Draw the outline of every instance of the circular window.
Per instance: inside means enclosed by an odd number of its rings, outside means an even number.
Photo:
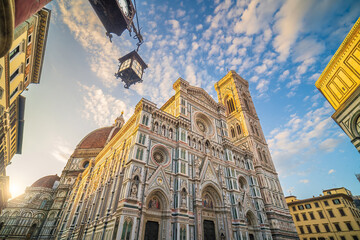
[[[156,164],[161,165],[165,164],[167,161],[168,156],[166,148],[165,148],[162,146],[156,146],[152,151],[152,159]]]
[[[196,120],[198,121],[196,123],[198,127],[202,132],[206,132],[206,127],[204,123],[200,120]]]
[[[85,161],[85,163],[84,161],[82,166],[83,168],[87,168],[89,165],[89,161]]]
[[[153,157],[155,161],[159,164],[163,163],[165,159],[164,153],[163,153],[160,151],[156,151],[155,153],[154,151]]]
[[[210,136],[214,134],[214,129],[213,125],[211,121],[205,114],[201,113],[196,113],[195,118],[195,122],[194,120],[197,130],[207,135],[211,135]]]

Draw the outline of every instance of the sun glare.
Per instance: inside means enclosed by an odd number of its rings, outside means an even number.
[[[10,183],[10,192],[11,196],[10,199],[12,199],[22,194],[23,192],[21,188],[17,185],[13,183]]]

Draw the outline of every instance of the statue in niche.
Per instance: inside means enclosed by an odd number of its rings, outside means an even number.
[[[173,130],[171,128],[169,131],[169,138],[172,139],[173,139]]]
[[[196,159],[195,160],[195,168],[196,176],[199,177],[200,175],[200,168],[201,162],[199,158],[198,158]]]
[[[186,207],[186,196],[187,194],[185,188],[182,190],[181,197],[181,205],[182,207]]]
[[[130,197],[133,198],[137,198],[138,187],[136,183],[133,183],[132,186],[131,193]]]

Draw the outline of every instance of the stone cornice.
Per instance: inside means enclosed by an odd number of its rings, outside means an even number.
[[[358,39],[358,36],[360,32],[360,18],[359,18],[354,25],[336,52],[333,56],[328,64],[316,82],[315,85],[318,89],[321,89],[326,82],[330,72],[334,69],[337,68],[337,64],[338,66],[340,60],[345,56],[345,54],[352,45],[354,41]]]

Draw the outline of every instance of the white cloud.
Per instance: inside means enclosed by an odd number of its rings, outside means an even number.
[[[299,85],[301,82],[301,80],[299,79],[293,79],[293,80],[288,83],[287,83],[286,87],[289,88]]]
[[[325,102],[323,106],[311,110],[302,116],[297,114],[292,115],[289,121],[280,127],[273,130],[268,138],[268,142],[274,162],[280,174],[284,176],[298,172],[299,166],[305,165],[306,161],[311,161],[313,157],[308,158],[307,156],[313,156],[317,152],[321,155],[323,150],[329,150],[334,148],[338,142],[336,141],[325,139],[334,139],[337,134],[337,129],[333,129],[333,121],[330,116],[333,111],[330,105]]]
[[[308,179],[302,179],[298,182],[303,183],[305,184],[310,182],[309,181]]]
[[[308,38],[303,39],[296,44],[296,47],[294,47],[294,52],[293,57],[295,62],[302,62],[308,59],[311,59],[321,54],[325,50],[325,46],[322,42],[318,42],[318,41],[311,37],[306,37]]]
[[[328,172],[328,174],[332,174],[336,171],[334,169],[330,169]]]
[[[268,86],[270,82],[270,81],[262,79],[258,82],[258,83],[256,87],[256,91],[257,90],[261,93],[263,93],[267,91],[268,90]]]
[[[275,17],[276,21],[274,25],[274,29],[277,34],[273,42],[274,49],[279,53],[278,60],[281,61],[285,61],[290,53],[290,49],[297,39],[299,34],[303,27],[303,19],[310,6],[311,1],[294,0],[287,0],[277,13]]]
[[[196,27],[196,31],[199,31],[203,29],[203,25],[202,24],[198,24]]]
[[[117,69],[118,65],[117,59],[121,56],[119,48],[114,44],[110,43],[108,38],[106,37],[104,28],[92,9],[88,1],[82,0],[77,1],[63,0],[58,0],[58,4],[62,20],[68,27],[75,37],[75,38],[89,54],[91,57],[88,58],[91,70],[96,74],[107,87],[114,87],[120,82],[114,77],[114,73]],[[129,46],[129,41],[123,39],[122,46]]]
[[[66,163],[68,160],[73,151],[73,147],[68,145],[67,141],[65,141],[62,139],[58,139],[56,143],[55,148],[52,152],[51,154],[55,157],[55,159],[61,162]]]
[[[272,34],[268,29],[272,19],[273,14],[275,13],[281,1],[274,1],[270,0],[266,1],[255,0],[251,0],[246,9],[243,13],[239,21],[236,22],[234,26],[234,33],[245,33],[246,35],[250,35],[257,34],[264,30],[265,30],[265,35],[264,39],[265,41],[270,39]]]
[[[94,121],[99,127],[109,126],[113,124],[115,119],[120,115],[123,110],[124,112],[124,116],[127,120],[133,113],[133,107],[129,107],[129,105],[123,101],[103,92],[103,90],[93,85],[91,87],[84,85],[80,85],[84,92],[83,101],[84,99],[84,106],[83,115],[86,119]]]
[[[319,144],[319,148],[322,150],[326,152],[333,152],[336,148],[342,141],[342,139],[338,139],[330,138],[329,139],[325,139],[324,141]]]

